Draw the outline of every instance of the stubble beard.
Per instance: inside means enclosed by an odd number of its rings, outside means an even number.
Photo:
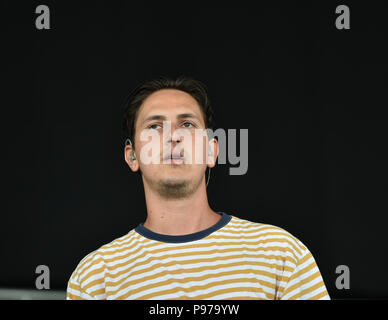
[[[147,179],[150,186],[160,197],[166,200],[170,200],[187,199],[196,192],[202,181],[203,177],[202,175],[196,179],[189,180],[165,178],[160,179],[156,180],[151,179],[151,180]]]
[[[159,180],[156,185],[157,191],[159,196],[167,200],[175,200],[189,198],[198,188],[200,184],[201,180],[195,181],[184,180],[174,181],[170,179],[164,180]]]

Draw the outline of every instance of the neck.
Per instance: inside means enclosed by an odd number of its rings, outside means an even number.
[[[180,199],[167,199],[163,198],[148,186],[147,183],[144,183],[145,196],[147,209],[147,218],[143,226],[154,232],[169,235],[183,235],[198,232],[208,228],[215,224],[219,221],[220,215],[213,211],[209,205],[206,190],[205,180],[203,180],[195,192],[188,197]]]

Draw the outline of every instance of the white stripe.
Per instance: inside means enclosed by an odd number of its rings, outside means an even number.
[[[318,271],[319,271],[318,267],[316,265],[315,267],[296,278],[291,280],[288,285],[288,287],[290,287],[309,277]],[[297,273],[297,272],[302,269],[298,267],[297,268],[294,272]]]
[[[208,270],[197,272],[184,272],[180,274],[173,274],[161,275],[160,272],[171,271],[175,270],[174,266],[151,272],[141,274],[136,276],[128,277],[128,275],[124,275],[120,279],[126,279],[121,283],[116,285],[110,285],[106,290],[110,292],[119,290],[122,287],[127,283],[139,280],[139,281],[131,286],[134,290],[148,285],[155,284],[171,279],[180,279],[184,280],[188,278],[199,278],[205,276],[209,277],[207,279],[199,281],[192,281],[198,284],[205,283],[208,281],[214,281],[221,278],[217,276],[222,272],[239,271],[245,271],[248,266],[252,270],[258,271],[258,273],[250,272],[252,273],[240,273],[236,275],[228,275],[223,277],[241,277],[256,278],[276,285],[277,282],[280,286],[284,286],[287,284],[282,281],[277,281],[273,278],[265,275],[261,275],[260,272],[269,270],[269,269],[256,266],[245,265],[238,267],[226,267],[213,270]],[[148,276],[153,276],[151,280],[141,281]],[[289,276],[290,272],[285,272],[284,275]],[[112,280],[111,278],[105,277],[106,281]],[[277,275],[269,271],[270,274]]]
[[[138,234],[138,236],[135,236],[133,235],[125,241],[119,244],[114,244],[117,246],[115,247],[114,248],[112,244],[102,246],[99,250],[102,252],[107,252],[114,251],[125,248],[129,248],[131,245],[142,244],[146,244],[146,243],[148,239]]]
[[[103,289],[104,289],[105,292],[105,287],[103,282],[101,283],[99,283],[87,289],[87,291],[91,294],[96,291]]]
[[[226,257],[238,254],[243,254],[254,257],[260,261],[265,261],[257,255],[267,256],[272,255],[279,256],[283,258],[289,256],[293,261],[295,259],[290,252],[278,250],[261,250],[264,248],[268,249],[272,247],[276,247],[287,248],[287,244],[274,242],[275,243],[248,245],[245,244],[241,245],[226,245],[221,247],[211,246],[203,248],[185,248],[177,250],[171,250],[166,253],[163,251],[159,252],[147,251],[144,249],[136,247],[136,253],[131,255],[132,250],[116,256],[108,256],[111,258],[118,258],[111,262],[105,264],[111,268],[113,268],[117,265],[127,263],[127,264],[114,270],[110,271],[111,274],[115,274],[126,269],[131,269],[134,265],[148,260],[152,255],[152,258],[162,258],[166,255],[171,255],[193,253],[191,256],[173,257],[174,260],[182,261],[189,260],[195,260],[214,257],[214,258],[221,257]],[[87,272],[82,268],[83,275],[80,276],[81,280],[88,276],[86,275],[104,264],[101,260],[98,264],[91,266]],[[212,254],[209,252],[213,252],[217,250],[229,250],[228,252],[221,253],[217,252]],[[282,259],[278,259],[278,264],[282,266],[283,262]],[[122,255],[126,258],[119,259]],[[133,259],[132,263],[128,263],[127,262]],[[246,251],[243,249],[251,249],[250,251]],[[157,250],[161,250],[160,246]],[[144,256],[140,258],[141,254]],[[200,253],[195,255],[194,253]]]
[[[185,296],[193,298],[197,297],[197,296],[210,294],[219,290],[226,289],[231,289],[241,287],[249,287],[256,288],[256,284],[249,282],[240,282],[238,283],[218,285],[207,289],[202,289],[195,291],[187,293],[180,291],[180,293],[168,294],[156,296],[151,298],[151,300],[159,300],[172,299],[170,298]],[[130,299],[141,299],[142,296],[149,294],[156,293],[163,290],[168,290],[172,287],[168,286],[164,287],[159,287],[157,291],[152,289],[144,291],[138,294],[132,295]],[[178,287],[182,287],[180,284]],[[174,288],[176,287],[178,286],[174,286]]]
[[[175,262],[177,263],[192,260],[192,256],[186,257],[171,257],[163,258],[161,257],[157,260],[150,261],[150,262],[143,265],[131,266],[126,265],[107,272],[106,277],[107,281],[117,282],[128,276],[128,274],[147,269],[153,269],[149,272],[140,274],[142,278],[149,274],[156,276],[160,270],[160,272],[167,270],[176,270],[176,265],[168,266],[165,265],[171,262]],[[224,265],[228,265],[231,263],[241,263],[241,258],[231,258],[223,260],[203,262],[202,259],[212,258],[214,255],[214,259],[221,257],[227,257],[231,255],[230,253],[221,254],[217,253],[212,255],[198,255],[193,263],[178,265],[181,270],[193,268],[207,267],[210,269],[216,267],[221,267]],[[271,260],[260,257],[255,257],[256,254],[252,254],[252,257],[248,257],[244,258],[244,262],[262,262],[275,264],[280,267],[290,265],[291,269],[295,266],[286,261],[285,265],[282,260],[269,259]],[[271,270],[274,269],[263,266],[261,268],[268,270],[271,273],[282,272],[279,270]],[[148,259],[148,257],[144,257],[141,259],[136,260],[138,264]],[[254,268],[258,268],[261,266],[257,266],[244,264],[243,266]],[[124,271],[122,275],[115,277],[115,275]],[[134,276],[131,278],[135,279],[140,276]],[[160,265],[160,267],[154,268],[155,265]],[[272,253],[269,251],[268,255]]]
[[[104,294],[99,294],[101,295],[96,295],[94,298],[94,299],[99,300],[106,300],[106,295]]]
[[[72,294],[81,298],[90,299],[88,300],[93,300],[95,299],[86,293],[82,292],[81,292],[77,290],[71,289],[73,288],[68,288],[67,291]]]
[[[234,292],[226,293],[209,297],[210,298],[206,298],[203,300],[223,300],[237,297],[236,300],[239,297],[251,297],[259,299],[270,300],[264,293],[260,292],[249,292],[245,291],[247,292]]]
[[[91,282],[97,280],[104,279],[105,273],[104,269],[103,271],[97,274],[95,274],[89,277],[82,281],[83,285],[84,286],[88,285]],[[100,281],[103,282],[104,282],[104,280]],[[91,271],[93,271],[92,269]]]
[[[121,264],[125,265],[108,271],[112,278],[107,275],[107,279],[116,282],[127,275],[131,271],[136,271],[151,268],[156,264],[165,264],[172,261],[181,262],[192,260],[200,260],[212,258],[214,259],[221,258],[226,258],[237,254],[241,254],[242,249],[241,246],[227,246],[238,250],[221,253],[215,253],[211,254],[207,253],[200,255],[193,255],[178,257],[171,257],[163,258],[163,256],[167,254],[164,252],[154,253],[152,258],[156,258],[159,260],[154,260],[141,266],[140,263],[145,262],[150,259],[149,254],[135,260],[131,263],[125,263],[130,260],[144,253],[140,250],[138,254],[130,256],[124,259],[118,259],[113,263],[106,264],[112,268],[116,265]],[[255,261],[275,264],[280,267],[287,265],[292,267],[296,266],[286,260],[284,262],[281,258],[289,257],[293,258],[289,252],[284,252],[277,250],[273,250],[260,252],[260,249],[255,246],[249,246],[251,248],[257,250],[257,252],[244,252],[246,261]],[[226,264],[233,262],[241,262],[240,258],[231,259],[224,261],[221,260],[217,263],[214,261],[203,262],[199,265],[206,266],[214,266]],[[104,265],[103,260],[101,262],[95,265],[91,266],[87,272],[80,276],[80,280],[86,279],[90,273]],[[186,249],[186,251],[180,250],[173,250],[168,254],[185,253],[188,251],[194,252],[202,250],[198,248],[193,248],[192,250]],[[193,266],[198,267],[198,262],[194,262],[187,266],[181,266],[181,268],[186,269],[193,267]],[[121,272],[127,273],[116,278],[113,276]],[[268,259],[264,258],[271,255],[279,257],[278,259],[274,258]],[[263,257],[258,257],[260,253]],[[249,247],[244,245],[243,247]],[[138,266],[135,267],[136,263]]]
[[[259,222],[247,221],[249,220],[240,219],[236,217],[232,216],[232,218],[227,225],[227,226],[231,225],[232,226],[242,226],[257,225],[258,223]]]
[[[223,228],[218,229],[217,231],[221,231],[221,230],[226,232],[231,231],[250,231],[275,232],[281,232],[288,233],[286,230],[279,227],[276,227],[272,225],[267,224],[263,224],[253,223],[252,224],[246,225],[242,225],[228,224]]]
[[[298,300],[306,300],[326,290],[327,289],[323,286],[319,287],[319,288],[315,290],[310,293],[308,293],[297,299]]]
[[[284,296],[283,299],[287,299],[286,300],[291,298],[297,294],[305,290],[322,281],[322,279],[319,275],[318,277],[309,282],[305,284],[302,284],[298,287]],[[294,284],[299,282],[300,278],[297,278],[296,281],[292,281],[293,283]],[[310,273],[309,275],[311,275]],[[292,284],[291,285],[292,287]]]
[[[130,250],[131,248],[132,247],[136,245],[143,244],[138,239],[132,238],[130,239],[116,247],[104,246],[99,249],[99,252],[104,253],[104,257],[110,253],[114,254],[120,250],[125,249]]]
[[[110,252],[114,253],[116,251],[121,249],[130,247],[131,244],[133,244],[137,241],[144,243],[144,241],[138,241],[141,240],[134,237],[129,237],[126,235],[125,241],[120,241],[116,240],[109,244],[105,245],[98,249],[99,252],[107,253]],[[281,233],[284,235],[262,237],[260,238],[267,239],[271,237],[275,238],[279,238],[291,241],[297,248],[299,245],[290,235],[289,233],[283,230],[276,229],[276,228],[268,230],[261,230],[256,227],[252,229],[258,231],[251,234],[247,234],[247,236],[264,235],[270,232],[276,232]],[[225,235],[229,237],[237,237],[236,241],[241,241],[241,234],[232,234],[227,231],[219,231],[223,229],[221,229],[216,232],[220,235]],[[173,247],[177,245],[179,246],[192,245],[189,241],[186,243],[163,243],[160,245],[164,247],[169,246]],[[254,242],[260,239],[244,239],[245,241],[249,241]],[[220,239],[223,241],[236,240],[234,239]],[[220,240],[213,239],[210,243],[215,242]],[[121,246],[115,247],[110,247],[118,244]],[[241,227],[240,229],[236,229],[236,231],[242,230]],[[243,228],[244,232],[248,228]],[[210,240],[208,239],[202,239],[205,240]]]
[[[163,251],[159,248],[154,250],[141,249],[137,248],[136,253],[129,255],[132,251],[125,254],[116,255],[124,258],[118,259],[112,262],[106,262],[108,266],[113,268],[115,265],[126,262],[132,259],[143,255],[142,260],[136,260],[139,261],[143,261],[151,256],[154,258],[161,258],[164,256],[169,256],[183,254],[181,255],[193,254],[187,257],[181,257],[188,260],[193,259],[200,259],[203,255],[210,256],[218,256],[223,257],[238,254],[243,254],[255,256],[262,255],[267,256],[275,252],[284,258],[284,257],[288,256],[295,261],[295,259],[290,252],[281,249],[269,250],[261,250],[264,249],[268,249],[277,247],[284,248],[288,248],[287,244],[276,242],[270,242],[266,244],[254,244],[250,245],[246,244],[242,244],[218,246],[199,247],[193,248],[171,249],[167,251]],[[222,250],[230,250],[226,252],[216,252]],[[178,257],[174,257],[174,259],[180,259],[179,255]],[[111,260],[114,256],[109,256]],[[244,250],[249,249],[251,250]]]
[[[68,294],[69,293],[75,295],[79,297],[80,297],[80,293],[79,291],[69,287],[67,289]]]
[[[85,284],[86,284],[91,281],[88,279],[92,276],[89,276],[90,273],[104,266],[104,262],[102,261],[101,261],[98,263],[93,265],[87,270],[84,271],[86,272],[82,275],[79,275],[79,281]],[[104,273],[104,270],[103,270],[99,273]]]
[[[155,287],[151,288],[136,295],[150,293],[158,292],[178,287],[187,287],[207,285],[211,283],[233,279],[249,278],[253,280],[251,285],[256,286],[259,284],[254,280],[256,279],[268,282],[274,285],[276,284],[276,280],[261,274],[245,274],[241,273],[230,275],[218,276],[221,272],[245,270],[245,266],[238,268],[221,268],[217,270],[201,271],[203,272],[185,273],[174,275],[168,274],[145,281],[141,281],[130,286],[130,289],[135,290],[150,285],[155,285]],[[203,280],[195,280],[187,282],[173,282],[166,285],[161,285],[157,286],[157,284],[168,280],[172,281],[180,279],[181,280],[188,278],[202,277],[203,276],[208,276],[208,278]],[[126,283],[135,279],[131,279],[127,279],[119,286],[109,286],[109,292],[116,291]],[[120,290],[113,297],[118,297],[123,295],[128,291],[128,287]],[[262,288],[274,295],[274,291],[271,287],[266,287],[264,283],[261,283]],[[148,275],[147,274],[143,274],[136,277],[140,280]],[[287,284],[283,282],[279,282],[283,287]],[[256,270],[260,270],[260,268],[256,268]],[[215,278],[211,276],[215,274]],[[235,286],[235,283],[230,285]]]
[[[236,238],[237,241],[244,241],[253,242],[262,241],[270,239],[279,239],[286,240],[290,242],[290,247],[293,248],[291,245],[292,244],[298,249],[301,251],[305,251],[301,245],[301,241],[297,242],[294,237],[290,236],[290,234],[283,232],[276,231],[276,233],[280,233],[281,234],[271,235],[267,233],[273,233],[273,230],[267,232],[263,231],[259,231],[252,233],[246,234],[248,233],[243,232],[243,231],[238,234],[232,235],[234,234],[229,234],[228,232],[220,231],[219,234],[220,235]],[[236,239],[231,239],[227,238],[222,241],[233,241]],[[256,237],[252,239],[244,238],[245,235],[250,238],[252,237]]]
[[[90,256],[90,258],[87,262],[83,263],[85,264],[81,266],[80,267],[81,263],[78,265],[77,269],[76,269],[79,276],[90,267],[93,267],[93,265],[98,258],[101,258],[101,256],[99,255],[97,250],[88,255]]]
[[[156,251],[165,249],[164,245],[157,246],[151,249],[143,249],[139,244],[129,250],[118,253],[103,256],[99,254],[95,255],[92,260],[79,269],[79,273],[83,273],[85,269],[93,264],[93,260],[100,258],[105,260],[114,259],[114,262],[107,262],[106,265],[113,268],[115,265],[123,263],[142,255],[147,254],[151,254],[155,257],[160,257],[167,254],[171,255],[183,253],[186,254],[189,252],[195,253],[196,252],[210,252],[216,250],[228,250],[235,249],[235,252],[239,252],[245,248],[249,249],[258,250],[264,248],[277,247],[293,249],[287,243],[281,242],[256,243],[251,245],[247,244],[238,244],[239,240],[235,239],[236,245],[225,245],[221,246],[218,244],[222,244],[223,240],[219,239],[220,240],[208,242],[209,247],[186,248],[171,250],[167,252],[154,252]],[[277,250],[270,250],[273,252],[278,252],[284,257],[284,252]],[[267,256],[269,251],[263,251]],[[234,254],[233,250],[228,254]],[[247,251],[245,254],[253,254]],[[123,256],[123,260],[119,258]],[[222,257],[223,254],[219,253]],[[250,242],[256,242],[254,240]],[[291,258],[295,258],[291,256]]]

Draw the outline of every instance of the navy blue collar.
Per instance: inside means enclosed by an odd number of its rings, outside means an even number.
[[[223,227],[231,220],[231,216],[223,212],[216,212],[222,216],[218,222],[212,226],[204,230],[197,232],[185,235],[170,235],[160,234],[152,231],[147,228],[141,222],[134,230],[141,235],[149,239],[164,242],[173,243],[188,242],[198,240],[203,238],[209,235],[219,229]]]

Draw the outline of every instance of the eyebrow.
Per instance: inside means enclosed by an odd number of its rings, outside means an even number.
[[[163,115],[153,115],[148,117],[142,122],[145,123],[156,120],[163,120],[161,121],[167,120],[167,117]],[[195,114],[191,113],[183,113],[178,115],[177,114],[177,119],[179,120],[188,118],[192,118],[196,119],[200,121],[200,120]]]

